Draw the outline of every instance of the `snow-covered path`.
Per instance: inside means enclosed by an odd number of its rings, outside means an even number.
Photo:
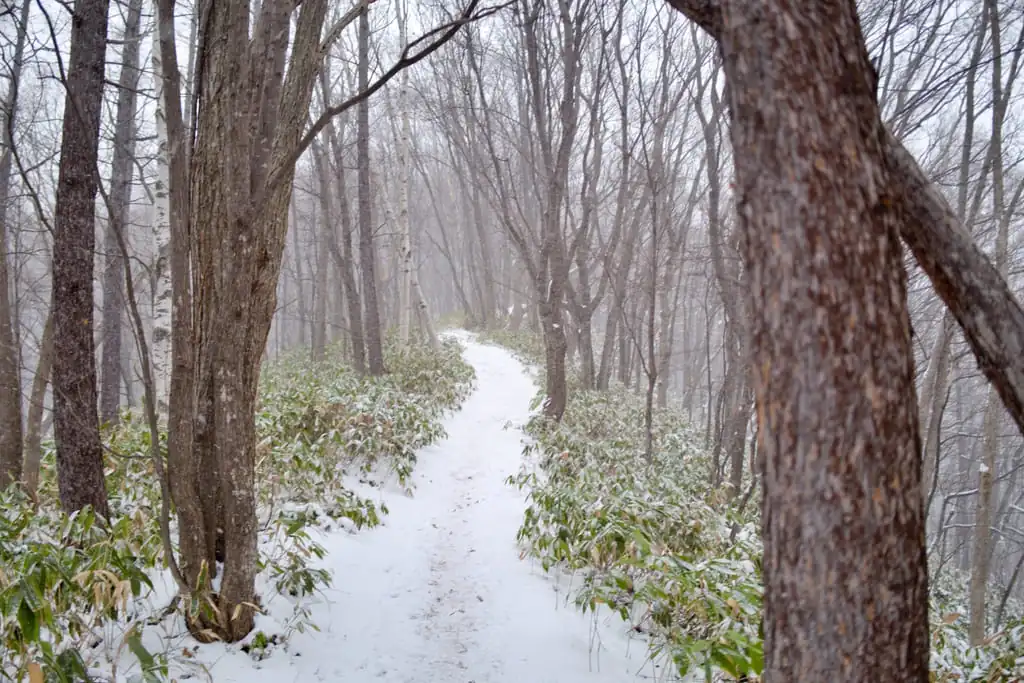
[[[477,371],[477,390],[446,423],[449,438],[420,452],[415,476],[415,497],[383,494],[390,511],[383,527],[353,535],[331,534],[322,541],[330,554],[324,564],[334,573],[333,586],[311,615],[322,631],[292,635],[288,654],[280,652],[256,666],[242,652],[223,652],[211,670],[215,683],[289,683],[293,681],[427,683],[620,683],[634,679],[646,659],[644,644],[628,641],[618,618],[595,619],[580,614],[538,567],[520,557],[514,540],[525,504],[520,493],[504,483],[507,476],[517,471],[521,461],[521,431],[504,427],[524,423],[535,387],[520,364],[505,350],[462,339],[468,344],[467,359]]]

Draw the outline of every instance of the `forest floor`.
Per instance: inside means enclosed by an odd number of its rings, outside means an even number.
[[[525,504],[522,494],[505,481],[522,466],[522,424],[529,418],[529,404],[537,389],[526,370],[507,350],[474,342],[468,335],[457,333],[467,346],[466,357],[477,373],[477,388],[461,409],[446,420],[447,439],[420,451],[414,476],[415,492],[411,498],[396,490],[371,489],[390,509],[383,526],[354,535],[338,529],[317,539],[329,551],[321,565],[333,574],[333,584],[311,607],[310,619],[321,630],[289,635],[286,645],[259,662],[236,646],[204,645],[193,656],[207,668],[215,683],[290,683],[294,681],[428,683],[531,683],[620,682],[651,676],[644,642],[632,642],[622,621],[607,612],[597,619],[566,603],[567,579],[555,580],[521,556],[515,540]],[[268,635],[276,631],[272,611],[256,625]]]

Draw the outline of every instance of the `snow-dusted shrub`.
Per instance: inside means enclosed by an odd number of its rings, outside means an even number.
[[[529,503],[519,533],[519,540],[546,570],[560,568],[582,575],[575,601],[585,611],[606,604],[637,630],[647,634],[651,655],[671,660],[680,676],[700,674],[707,680],[734,680],[745,674],[752,678],[762,672],[762,589],[760,571],[762,549],[753,508],[740,519],[709,487],[710,458],[702,447],[702,439],[687,427],[684,415],[661,409],[655,415],[655,448],[651,458],[644,457],[643,397],[617,386],[606,392],[583,392],[570,374],[570,398],[563,420],[557,426],[537,416],[525,428],[531,440],[525,451],[537,468],[524,470],[509,481],[527,491]],[[936,683],[1024,682],[1024,609],[1014,601],[1007,605],[1005,623],[979,647],[970,647],[967,632],[967,577],[947,568],[931,586],[932,680]],[[542,363],[544,350],[529,332],[487,334],[493,342],[508,346],[524,363]],[[994,622],[998,598],[992,596],[988,622]]]
[[[333,352],[325,362],[314,364],[298,353],[265,365],[261,380],[257,425],[257,486],[261,506],[260,581],[295,604],[291,628],[302,629],[308,613],[302,599],[328,585],[332,577],[314,564],[325,552],[308,530],[344,522],[349,528],[375,527],[386,510],[343,486],[345,468],[364,469],[381,462],[405,480],[415,463],[415,450],[445,435],[440,420],[466,398],[474,382],[473,368],[463,361],[459,344],[449,340],[436,352],[427,348],[387,346],[388,375],[375,379],[359,377]],[[60,512],[56,488],[54,443],[45,443],[38,505],[15,489],[0,494],[0,680],[24,680],[31,670],[51,681],[87,681],[86,667],[101,657],[133,652],[144,681],[165,680],[168,658],[143,647],[143,629],[172,615],[173,610],[158,614],[146,599],[167,564],[159,534],[160,492],[149,453],[150,434],[140,417],[126,410],[119,425],[103,430],[111,518],[109,528],[100,526],[89,510],[69,517]]]
[[[257,473],[278,490],[264,491],[267,496],[280,497],[282,490],[292,502],[308,502],[310,497],[341,489],[340,479],[348,465],[356,465],[367,473],[381,463],[396,474],[403,485],[415,466],[416,450],[445,436],[440,419],[469,395],[475,376],[472,367],[462,359],[462,348],[455,340],[446,340],[437,352],[421,346],[402,347],[392,344],[387,345],[385,358],[389,373],[379,378],[359,376],[337,356],[329,355],[327,360],[312,364],[303,353],[281,359],[263,373],[257,427],[260,440]],[[344,506],[347,499],[333,502]]]
[[[759,674],[763,666],[760,635],[761,591],[759,569],[760,544],[749,520],[734,520],[718,498],[709,492],[710,462],[698,435],[686,427],[682,415],[659,410],[654,420],[654,448],[651,457],[644,455],[643,401],[621,386],[606,392],[572,391],[564,418],[558,425],[536,416],[525,429],[532,439],[526,450],[538,469],[525,469],[510,481],[528,491],[528,505],[518,538],[545,569],[556,567],[582,575],[575,602],[584,612],[605,605],[619,614],[635,630],[647,634],[651,657],[670,662],[680,675],[699,670],[731,675]],[[734,541],[729,542],[733,520],[739,524]]]
[[[146,570],[155,565],[160,545],[144,532],[149,527],[142,513],[116,518],[109,529],[101,528],[90,509],[67,517],[51,504],[34,509],[25,496],[13,488],[0,495],[0,679],[20,681],[32,671],[48,674],[47,680],[74,682],[88,679],[82,649],[102,637],[102,624],[114,619],[134,619],[134,599],[153,587]],[[132,628],[127,639],[135,646]]]
[[[1003,621],[981,646],[971,647],[968,635],[969,617],[968,574],[947,566],[937,578],[933,578],[930,585],[931,640],[932,646],[931,669],[935,683],[982,683],[1024,681],[1024,609],[1017,600],[1009,600],[1003,613]],[[1002,589],[993,586],[986,601],[988,625],[994,624]]]

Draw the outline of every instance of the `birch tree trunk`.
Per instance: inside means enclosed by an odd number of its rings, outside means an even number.
[[[22,400],[18,336],[14,327],[14,311],[9,291],[10,274],[8,268],[7,231],[7,211],[11,184],[13,140],[10,133],[14,130],[18,101],[18,91],[24,59],[24,50],[32,0],[23,0],[18,20],[18,28],[8,90],[0,119],[3,129],[0,134],[4,143],[4,151],[0,161],[0,490],[21,479],[23,474],[22,451]]]
[[[170,264],[171,223],[169,186],[170,182],[170,149],[163,83],[163,64],[161,58],[159,28],[156,24],[153,35],[154,42],[152,60],[154,74],[155,118],[157,142],[157,153],[155,162],[157,177],[153,187],[152,230],[154,265],[152,308],[153,329],[152,338],[152,358],[154,386],[158,415],[166,419],[169,405],[171,370],[171,331],[173,295]]]
[[[118,231],[128,225],[135,155],[135,122],[136,94],[139,78],[140,27],[142,0],[130,0],[127,10],[122,45],[122,60],[118,86],[109,197],[112,216],[108,217],[104,246],[103,298],[102,323],[102,352],[100,374],[100,401],[99,416],[102,423],[117,423],[121,396],[123,318],[124,304],[124,263],[118,239]]]
[[[54,423],[57,457],[58,487],[63,508],[70,513],[89,506],[106,518],[108,511],[97,405],[96,366],[94,349],[93,260],[95,245],[95,202],[98,186],[96,177],[99,131],[103,90],[109,0],[76,0],[74,8],[76,19],[72,24],[70,57],[68,62],[59,174],[56,195],[53,258],[54,319],[54,349],[63,362],[54,365]]]

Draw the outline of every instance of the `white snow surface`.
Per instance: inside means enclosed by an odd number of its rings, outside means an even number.
[[[477,373],[477,388],[464,405],[445,422],[448,438],[419,452],[413,498],[396,491],[371,489],[390,509],[383,526],[353,534],[341,529],[317,537],[329,552],[322,565],[333,574],[332,586],[311,606],[311,619],[321,630],[293,634],[267,658],[257,662],[236,645],[200,645],[193,660],[207,670],[195,677],[222,683],[285,683],[314,681],[356,683],[614,683],[653,677],[644,642],[628,636],[628,626],[608,612],[584,615],[567,599],[565,578],[557,582],[529,559],[522,559],[515,537],[526,505],[522,494],[504,481],[522,466],[522,425],[529,417],[529,404],[536,387],[524,368],[504,349],[475,342],[469,333],[457,332]],[[273,602],[256,625],[268,635],[285,630],[273,616]],[[171,638],[175,648],[195,646],[193,640]]]

